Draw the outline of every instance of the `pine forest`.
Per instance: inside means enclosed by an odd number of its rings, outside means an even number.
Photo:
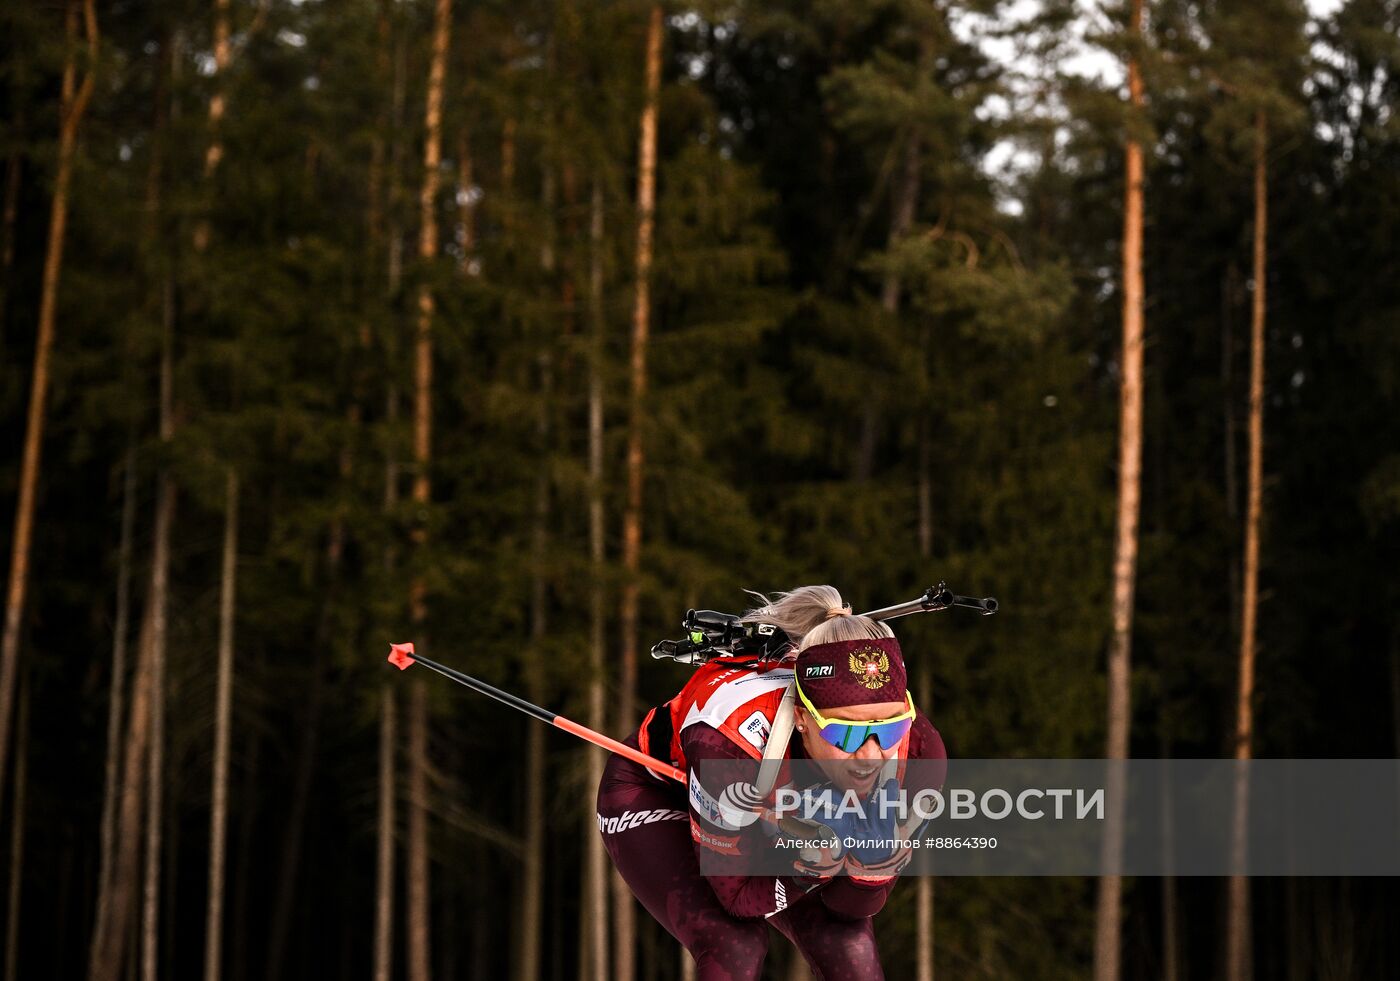
[[[0,887],[5,979],[492,979],[693,979],[689,958],[616,880],[594,824],[602,751],[423,670],[399,673],[384,658],[395,642],[621,740],[691,672],[648,653],[694,607],[742,613],[757,592],[830,582],[859,610],[904,601],[941,580],[1001,600],[997,617],[919,616],[898,623],[913,691],[956,758],[1400,758],[1400,1],[1356,0],[19,0],[0,5],[0,538],[7,566],[0,686]],[[945,877],[901,883],[875,924],[887,977],[913,979],[1332,979],[1400,977],[1400,893],[1393,878],[1103,877]],[[765,978],[811,977],[775,933]]]

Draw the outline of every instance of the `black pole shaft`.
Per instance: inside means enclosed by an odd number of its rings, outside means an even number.
[[[551,712],[516,696],[456,670],[433,661],[415,653],[411,656],[413,660],[465,686],[545,722],[553,723],[558,713]]]

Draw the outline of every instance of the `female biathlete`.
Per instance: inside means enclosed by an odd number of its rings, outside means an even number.
[[[833,860],[827,851],[810,868],[797,861],[792,876],[701,875],[701,856],[732,862],[754,847],[758,821],[742,831],[713,815],[724,788],[703,786],[695,766],[699,760],[756,760],[762,757],[783,696],[796,677],[795,737],[788,742],[785,758],[812,760],[839,787],[869,794],[889,759],[947,760],[941,736],[911,702],[901,648],[886,624],[853,614],[832,586],[810,586],[783,593],[743,618],[780,626],[793,641],[796,656],[769,670],[717,660],[703,666],[674,698],[652,710],[627,743],[686,772],[690,787],[682,787],[619,755],[609,759],[597,795],[598,822],[610,858],[639,901],[694,957],[699,981],[736,981],[761,977],[772,925],[795,944],[819,980],[883,979],[872,923],[908,857],[907,849],[864,867],[852,853]]]

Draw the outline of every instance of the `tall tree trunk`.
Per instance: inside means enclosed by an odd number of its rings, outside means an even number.
[[[395,764],[395,748],[397,744],[396,702],[392,686],[382,685],[380,694],[379,797],[377,833],[376,894],[373,958],[374,981],[390,981],[391,973],[393,898],[395,882],[394,862],[396,769]]]
[[[917,880],[917,906],[914,942],[914,959],[918,981],[934,981],[934,891],[935,881],[933,875],[922,875]],[[931,454],[928,435],[928,420],[921,414],[918,424],[918,554],[926,561],[934,556],[934,512],[932,508],[928,459]],[[934,711],[934,686],[931,669],[925,669],[918,682],[918,708],[931,718]],[[928,363],[928,334],[924,331],[920,346],[926,370]]]
[[[167,468],[159,476],[156,528],[153,548],[151,582],[147,601],[152,610],[147,680],[149,688],[149,727],[145,817],[146,823],[141,955],[142,981],[155,981],[157,973],[161,845],[163,810],[163,781],[168,608],[169,548],[176,487]],[[169,446],[174,436],[173,374],[174,299],[173,284],[168,277],[164,284],[162,302],[162,353],[160,373],[160,411],[159,434],[162,445]]]
[[[132,704],[127,725],[115,841],[115,860],[107,890],[109,898],[98,905],[103,914],[95,924],[89,964],[89,981],[115,981],[119,976],[134,911],[143,794],[149,777],[145,763],[156,735],[155,705],[157,661],[163,663],[167,615],[170,542],[176,499],[175,485],[168,471],[163,469],[158,479],[149,584],[138,645],[139,661],[132,683]],[[174,294],[170,278],[163,283],[161,300],[162,346],[159,376],[159,438],[168,447],[174,431],[173,368]]]
[[[126,665],[129,627],[130,585],[136,490],[136,458],[133,435],[130,440],[124,461],[123,498],[119,547],[115,615],[104,784],[103,809],[99,833],[100,855],[95,922],[102,923],[106,920],[115,838],[116,801],[118,792],[121,726],[125,715]]]
[[[1240,648],[1234,754],[1237,762],[1252,759],[1254,678],[1255,674],[1260,536],[1262,508],[1263,425],[1265,365],[1264,354],[1267,293],[1267,169],[1268,135],[1266,114],[1260,109],[1255,118],[1254,171],[1253,296],[1251,322],[1248,458]],[[1249,802],[1249,776],[1243,766],[1238,766],[1235,775],[1231,849],[1233,874],[1229,879],[1226,976],[1231,981],[1243,981],[1251,975],[1249,943],[1250,924],[1248,880],[1243,873],[1246,864]]]
[[[916,981],[933,981],[935,972],[934,955],[935,929],[935,892],[936,880],[933,875],[921,875],[916,880]],[[931,669],[925,668],[919,682],[918,704],[922,712],[931,717],[933,709]]]
[[[11,711],[18,663],[19,643],[29,576],[29,567],[45,421],[50,359],[53,345],[59,280],[62,266],[69,194],[79,125],[93,91],[99,42],[94,0],[82,0],[89,64],[77,83],[77,9],[70,1],[66,18],[66,53],[61,85],[60,124],[57,163],[41,289],[40,306],[33,371],[17,497],[3,632],[0,636],[0,789],[5,786]]]
[[[150,736],[147,761],[145,858],[142,927],[142,981],[155,981],[158,971],[160,874],[163,821],[165,702],[167,663],[168,585],[162,580],[158,598],[151,601],[158,604],[152,630],[149,680],[150,692]],[[162,563],[168,567],[168,544]],[[162,485],[170,481],[168,474],[162,474]],[[162,570],[163,580],[168,570]]]
[[[214,10],[213,49],[215,82],[208,109],[209,138],[203,161],[202,174],[206,185],[220,166],[224,150],[221,133],[221,127],[226,108],[226,76],[232,55],[230,39],[230,0],[213,0]],[[204,253],[210,243],[211,229],[209,217],[204,214],[196,224],[193,240],[196,253]]]
[[[237,565],[239,484],[237,472],[231,468],[226,472],[226,508],[221,581],[215,740],[212,785],[208,901],[206,920],[205,981],[218,981],[220,976],[223,902],[224,896],[229,758],[234,660],[234,619]]]
[[[526,730],[525,763],[526,799],[522,880],[521,917],[518,933],[518,964],[520,981],[530,981],[540,976],[541,927],[543,908],[545,830],[545,727],[531,724]],[[537,480],[532,550],[536,569],[532,572],[531,605],[531,660],[539,658],[539,645],[544,639],[546,620],[546,587],[543,568],[547,560],[548,478],[542,474]],[[526,665],[527,684],[535,701],[540,701],[539,664]],[[541,414],[548,410],[542,405]]]
[[[410,981],[427,981],[430,976],[430,961],[429,934],[431,911],[429,906],[428,813],[429,808],[425,757],[428,745],[426,714],[428,710],[426,685],[418,680],[411,686],[408,740],[409,766],[409,786],[407,931]]]
[[[1108,663],[1107,759],[1124,760],[1128,756],[1130,713],[1130,664],[1140,508],[1143,406],[1142,380],[1144,321],[1142,261],[1143,215],[1143,150],[1134,132],[1144,99],[1141,71],[1135,51],[1128,60],[1131,125],[1125,144],[1125,187],[1122,262],[1122,374],[1120,386],[1120,433],[1118,459],[1118,511],[1113,575],[1112,634]],[[1117,981],[1120,974],[1121,905],[1122,878],[1114,873],[1100,876],[1096,916],[1095,981]],[[1103,859],[1106,865],[1118,863],[1122,849],[1123,788],[1120,771],[1109,769]],[[1135,45],[1141,41],[1144,0],[1133,0],[1128,28],[1130,42]]]
[[[591,192],[589,238],[589,306],[591,345],[588,374],[588,442],[589,552],[591,569],[588,725],[598,732],[606,727],[605,693],[606,631],[604,468],[604,406],[603,363],[606,347],[606,323],[603,292],[604,199],[601,181],[595,177]],[[596,827],[594,802],[590,793],[585,800],[584,827],[586,863],[584,893],[581,903],[581,935],[586,935],[589,960],[581,978],[607,981],[609,973],[608,863],[601,835]],[[588,788],[599,787],[607,757],[601,747],[588,748]]]
[[[97,924],[89,970],[89,981],[117,981],[121,974],[135,909],[135,894],[140,857],[143,793],[148,773],[145,765],[152,729],[152,680],[154,652],[157,641],[157,622],[164,619],[170,524],[173,520],[174,488],[167,475],[162,475],[158,488],[150,584],[139,640],[140,659],[132,683],[132,703],[127,723],[118,814],[115,855],[106,920]]]
[[[146,682],[149,689],[145,819],[146,823],[144,881],[142,915],[141,969],[144,981],[153,981],[156,975],[162,819],[163,815],[164,699],[167,652],[168,607],[171,525],[173,521],[175,493],[173,478],[166,469],[159,477],[157,512],[148,603],[152,611]],[[160,380],[160,436],[162,444],[168,446],[173,438],[174,422],[173,395],[173,338],[174,318],[172,285],[167,279],[163,304],[163,332]]]
[[[376,893],[372,957],[374,981],[390,981],[392,974],[394,904],[396,881],[395,858],[396,831],[398,718],[396,697],[391,683],[380,687],[379,773],[376,842]],[[394,310],[401,285],[403,238],[399,206],[403,151],[402,128],[405,93],[405,46],[401,30],[395,23],[391,5],[394,0],[380,0],[378,24],[381,74],[389,74],[389,52],[393,50],[390,89],[388,176],[385,184],[387,287],[390,308]],[[386,424],[389,432],[385,468],[384,510],[392,516],[398,502],[397,422],[399,397],[396,384],[386,385]],[[386,346],[390,352],[388,376],[396,375],[398,321],[394,316]],[[385,573],[392,574],[396,562],[392,544],[384,550]]]
[[[152,690],[150,757],[146,817],[147,822],[142,941],[142,981],[155,981],[158,973],[159,909],[163,787],[166,653],[166,614],[162,607],[153,635],[151,684]],[[209,138],[203,165],[203,179],[208,186],[223,156],[220,128],[225,109],[225,78],[231,57],[229,10],[229,0],[214,0],[214,44],[215,82],[208,111]],[[222,585],[220,629],[220,674],[225,631],[230,631],[227,643],[232,646],[232,606],[225,623],[224,602],[232,603],[231,583],[226,578]],[[209,219],[205,215],[197,222],[192,241],[197,254],[206,252],[211,234]],[[173,407],[166,405],[165,377],[162,373],[162,439],[168,441],[173,434]],[[236,553],[236,517],[226,513],[224,573],[228,574],[230,528]],[[236,506],[237,475],[229,467],[226,490],[232,493],[226,505],[231,509]],[[205,923],[213,922],[216,899],[211,879]],[[206,935],[206,946],[214,941],[213,933]],[[211,814],[211,842],[215,818]],[[211,873],[216,856],[211,854]],[[170,479],[162,474],[162,483]]]
[[[155,607],[150,654],[150,728],[146,811],[146,835],[141,952],[142,981],[154,981],[158,975],[161,843],[164,814],[163,792],[165,715],[165,695],[168,642],[169,520],[173,520],[174,482],[167,468],[163,470],[159,479],[159,508],[168,493],[172,505],[167,523],[161,527],[158,514],[157,535],[164,535],[165,541],[156,543],[152,561],[160,563],[160,586],[156,589],[156,572],[153,567],[150,604]],[[174,435],[173,375],[174,299],[172,282],[168,277],[164,285],[162,308],[163,322],[160,409],[160,441],[169,447]],[[220,81],[228,64],[228,0],[216,0],[215,56]],[[222,85],[216,85],[214,101],[210,108],[210,141],[204,174],[207,182],[222,150],[218,135],[218,122],[222,115]],[[206,221],[195,231],[195,251],[203,252],[208,242],[208,227]]]
[[[13,817],[11,822],[10,869],[8,891],[4,978],[8,981],[18,981],[17,966],[20,935],[21,889],[23,878],[25,808],[26,804],[30,689],[27,681],[20,685],[19,705],[16,732]]]
[[[541,647],[547,632],[548,579],[545,572],[549,556],[551,436],[550,417],[553,395],[552,336],[547,336],[536,357],[539,380],[539,396],[535,429],[541,466],[536,475],[531,552],[530,637],[524,674],[533,702],[544,702]],[[546,806],[545,728],[530,724],[526,736],[526,793],[522,901],[518,959],[521,981],[532,981],[542,975],[541,960]],[[544,177],[542,199],[546,225],[539,262],[547,284],[552,279],[556,264],[553,237],[553,174],[547,167]]]
[[[406,90],[407,47],[402,27],[397,25],[394,29],[391,93],[389,169],[386,189],[387,231],[387,284],[391,303],[396,303],[402,286],[402,274],[404,243],[403,217],[401,203],[405,148],[402,136]],[[397,387],[392,384],[389,388],[391,406],[397,406]],[[390,476],[397,481],[397,468],[390,471]],[[385,3],[394,2],[398,0],[381,0]],[[382,16],[389,17],[387,12],[382,11]]]
[[[931,443],[928,410],[920,412],[917,424],[918,438],[917,460],[918,536],[921,559],[927,561],[932,558],[933,526],[931,483]],[[934,981],[935,890],[936,880],[931,874],[918,877],[916,885],[916,981]],[[924,670],[919,683],[919,708],[932,718],[933,706],[931,670]],[[921,330],[920,355],[927,371],[929,344],[928,329]]]
[[[592,343],[589,371],[588,426],[589,534],[590,561],[593,572],[590,595],[590,680],[588,694],[589,726],[601,732],[606,724],[605,695],[605,672],[606,592],[604,584],[605,546],[604,473],[604,405],[603,364],[606,348],[606,323],[603,292],[604,198],[601,181],[594,177],[591,196],[590,219],[589,297]],[[591,977],[596,981],[606,981],[609,971],[608,863],[601,835],[596,828],[593,802],[589,797],[585,811],[585,840],[587,863],[586,889],[581,911],[590,940]],[[589,788],[599,787],[606,760],[603,749],[591,746],[588,752]]]
[[[92,965],[102,954],[112,920],[113,881],[118,842],[118,802],[123,792],[121,759],[123,719],[125,715],[126,656],[129,628],[130,568],[134,527],[136,482],[136,458],[133,433],[125,462],[125,480],[117,593],[117,610],[114,634],[111,700],[109,707],[108,742],[104,804],[100,837],[102,855],[98,880],[98,893],[89,956]],[[162,40],[155,96],[152,145],[147,174],[145,196],[146,221],[144,233],[148,248],[153,252],[158,248],[164,147],[163,141],[168,101],[168,81],[173,62],[169,38]],[[170,293],[168,279],[162,285],[152,306],[159,307],[163,325],[168,318]],[[132,682],[133,699],[138,698],[137,686],[142,685],[139,674]],[[126,779],[140,781],[142,776],[129,774]],[[137,653],[145,656],[144,638]]]
[[[426,682],[420,678],[412,681],[409,726],[410,758],[408,932],[409,981],[428,981],[430,974],[430,905],[427,778],[428,714]],[[451,23],[451,0],[436,0],[431,62],[425,105],[424,175],[420,198],[420,224],[419,257],[426,277],[438,252],[436,209],[440,164],[442,105]],[[415,354],[414,473],[413,500],[422,513],[430,503],[432,360],[432,328],[435,306],[427,277],[419,287]],[[411,584],[410,603],[415,636],[421,641],[426,619],[426,582],[418,573]],[[412,536],[417,551],[422,557],[427,543],[427,528],[421,516]]]
[[[232,466],[226,472],[226,507],[221,579],[215,743],[210,828],[209,878],[206,913],[205,981],[218,980],[221,952],[229,729],[231,722],[231,711],[236,577],[238,474]],[[201,173],[208,186],[223,157],[221,127],[226,107],[226,75],[231,59],[230,28],[230,0],[214,0],[213,50],[216,79],[208,109],[208,140]],[[206,214],[197,222],[194,233],[195,253],[204,254],[211,240],[211,224]],[[157,714],[163,716],[163,706]]]
[[[646,100],[639,127],[637,199],[636,280],[632,325],[630,369],[630,408],[626,459],[627,492],[623,523],[623,579],[620,614],[621,650],[619,695],[616,725],[620,735],[635,723],[636,706],[638,611],[639,604],[644,462],[642,431],[647,383],[647,353],[650,317],[650,274],[653,256],[657,121],[663,22],[661,5],[655,3],[650,10],[646,52]],[[614,876],[615,918],[615,959],[613,977],[621,981],[632,981],[635,970],[635,900],[620,876]]]

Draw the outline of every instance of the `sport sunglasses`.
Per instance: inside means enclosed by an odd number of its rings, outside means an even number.
[[[797,693],[803,705],[816,721],[819,733],[824,740],[844,752],[853,753],[859,749],[869,737],[874,736],[883,750],[887,751],[897,746],[911,728],[916,712],[911,695],[906,691],[907,711],[891,718],[867,721],[854,721],[824,717],[812,704],[802,690],[800,684],[796,684]]]

